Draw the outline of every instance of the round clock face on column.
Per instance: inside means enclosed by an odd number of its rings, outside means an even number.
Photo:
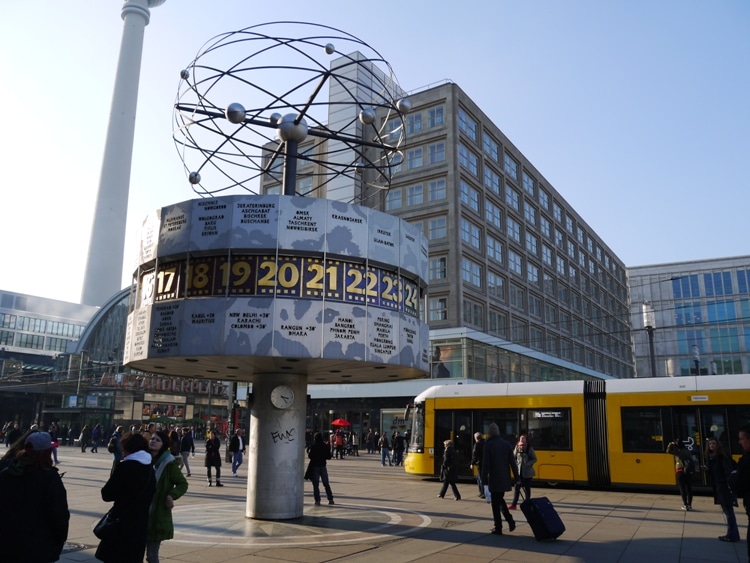
[[[270,398],[272,405],[279,409],[285,409],[291,407],[294,401],[294,391],[287,385],[278,385],[271,392]]]

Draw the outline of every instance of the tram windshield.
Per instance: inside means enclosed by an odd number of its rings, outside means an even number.
[[[418,403],[409,406],[406,411],[406,424],[410,426],[410,438],[408,448],[409,452],[421,453],[424,452],[424,439],[425,417],[424,403]],[[411,420],[408,419],[410,415]]]

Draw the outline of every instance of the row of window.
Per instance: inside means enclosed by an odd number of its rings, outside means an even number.
[[[520,184],[526,196],[537,202],[543,211],[549,212],[550,197],[531,174],[523,170],[519,179],[519,164],[509,153],[503,153],[503,159],[501,163],[499,143],[484,131],[482,145],[484,153],[492,161],[502,166],[503,170],[508,177]],[[554,219],[570,236],[575,238],[581,246],[585,245],[589,253],[596,256],[598,261],[604,264],[606,269],[618,273],[616,264],[593,240],[568,212],[564,212],[559,203],[552,201],[552,214]],[[474,177],[479,177],[479,158],[471,149],[460,143],[459,148],[459,163]],[[478,122],[472,118],[464,108],[459,108],[458,114],[459,130],[473,141],[478,143]],[[484,186],[502,198],[503,182],[501,176],[489,166],[484,167]],[[520,193],[509,183],[505,183],[505,200],[510,207],[520,212]],[[524,214],[528,222],[536,226],[537,209],[527,200],[525,200]],[[550,231],[549,220],[542,217],[547,223],[546,231]],[[481,214],[477,207],[476,212]]]
[[[53,337],[46,337],[35,334],[19,333],[8,330],[0,330],[0,346],[12,346],[20,348],[61,352],[65,352],[67,345],[71,340]]]
[[[49,334],[74,338],[79,338],[85,327],[86,326],[62,322],[29,317],[6,313],[0,313],[0,328],[6,328],[42,334]]]
[[[737,294],[750,294],[750,270],[743,270],[702,273],[704,296],[721,296]],[[687,299],[701,297],[700,277],[696,274],[677,276],[672,279],[672,288],[675,299]],[[734,287],[733,272],[736,277],[736,293]]]

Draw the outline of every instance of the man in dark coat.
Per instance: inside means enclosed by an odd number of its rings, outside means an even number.
[[[738,497],[743,499],[743,505],[750,520],[750,423],[739,427],[739,444],[743,448],[744,453],[739,462],[736,475],[732,476],[731,482],[733,491]],[[748,559],[750,562],[750,524],[747,533],[747,541]]]
[[[246,450],[246,445],[245,440],[242,435],[243,433],[242,429],[237,428],[234,436],[230,440],[228,451],[232,456],[232,473],[234,477],[238,477],[237,472],[243,461],[243,455]]]
[[[491,497],[491,504],[495,526],[490,532],[502,536],[502,515],[506,518],[511,532],[517,527],[504,499],[504,493],[511,490],[513,482],[518,481],[518,472],[510,444],[501,438],[497,424],[493,423],[488,428],[488,438],[485,443],[481,467],[483,484],[488,487]],[[511,482],[511,472],[514,478]]]
[[[0,470],[0,526],[4,539],[1,560],[6,563],[20,563],[33,562],[44,563],[58,561],[68,535],[69,515],[66,492],[61,478],[52,462],[52,440],[47,432],[32,432],[25,440],[24,448]]]
[[[470,468],[473,470],[476,466],[476,479],[479,491],[479,498],[485,498],[481,472],[481,467],[485,441],[480,432],[476,432],[474,435],[475,442],[472,451],[472,456]]]

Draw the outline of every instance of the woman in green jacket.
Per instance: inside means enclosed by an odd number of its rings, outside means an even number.
[[[188,483],[181,470],[179,463],[170,451],[170,440],[168,434],[162,431],[158,431],[152,434],[149,445],[153,460],[155,475],[157,483],[156,490],[150,509],[148,523],[146,559],[149,563],[159,563],[159,549],[162,541],[172,539],[174,535],[174,529],[171,511],[175,501],[185,494],[188,488]]]

